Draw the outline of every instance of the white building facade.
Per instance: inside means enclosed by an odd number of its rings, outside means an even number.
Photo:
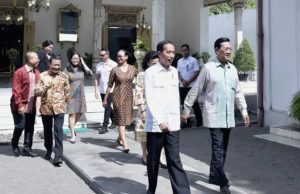
[[[290,117],[290,103],[294,94],[300,90],[300,61],[299,57],[300,51],[299,44],[300,46],[300,33],[299,35],[300,27],[300,1],[296,0],[280,1],[282,0],[263,0],[263,26],[264,40],[263,44],[264,56],[264,65],[263,94],[263,98],[265,114],[265,125],[281,126],[295,123],[296,121]]]

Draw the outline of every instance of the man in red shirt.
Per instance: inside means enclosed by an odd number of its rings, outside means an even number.
[[[26,64],[14,72],[13,77],[12,91],[11,104],[11,110],[13,117],[15,126],[11,143],[13,152],[14,152],[15,156],[19,156],[21,153],[18,144],[21,135],[25,128],[24,138],[23,156],[37,157],[39,155],[32,151],[32,142],[34,130],[35,116],[36,110],[35,106],[36,102],[36,97],[34,92],[39,76],[40,72],[36,68],[39,62],[38,55],[34,52],[27,52],[25,56],[25,60]]]

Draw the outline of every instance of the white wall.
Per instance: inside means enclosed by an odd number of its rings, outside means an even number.
[[[300,29],[300,15],[299,13],[300,5],[299,1],[295,0],[284,1],[278,0],[264,1],[264,38],[265,36],[264,48],[265,56],[264,61],[265,67],[264,76],[264,84],[265,90],[264,101],[266,113],[266,119],[265,121],[267,125],[285,125],[294,122],[288,115],[289,113],[289,107],[293,94],[300,89],[300,78],[299,57],[300,49],[299,51],[300,37],[299,33]]]
[[[192,52],[200,52],[200,15],[201,17],[200,11],[203,7],[203,0],[166,0],[166,30],[165,37],[174,43],[176,47],[176,51],[180,53],[180,46],[185,43],[189,44]]]
[[[71,3],[78,8],[81,9],[81,15],[79,21],[80,28],[79,33],[79,43],[75,45],[76,49],[83,55],[85,51],[91,53],[93,50],[93,0],[83,0],[85,1],[77,0],[62,0],[58,1],[51,1],[51,6],[50,10],[46,11],[45,9],[41,9],[39,13],[33,12],[29,12],[29,20],[35,21],[35,45],[41,44],[45,40],[52,40],[54,43],[54,52],[61,54],[64,67],[67,63],[66,50],[73,45],[70,43],[64,43],[62,47],[58,41],[57,43],[57,33],[58,19],[59,9],[66,6]]]
[[[222,37],[227,37],[230,39],[232,47],[234,49],[235,42],[235,38],[234,36],[235,32],[234,25],[234,16],[233,11],[232,13],[228,13],[209,17],[209,43],[208,51],[211,55],[213,57],[215,56],[214,49],[214,43],[217,38]],[[257,50],[256,29],[256,9],[252,9],[250,10],[244,10],[243,13],[243,38],[247,38],[253,51],[255,56],[257,56]],[[233,49],[233,54],[235,51]]]
[[[57,42],[57,30],[59,9],[66,6],[71,3],[78,8],[81,9],[79,37],[79,43],[74,44],[76,48],[83,56],[84,52],[92,53],[94,48],[93,42],[94,40],[94,22],[93,24],[94,16],[94,0],[59,0],[55,1],[51,1],[51,6],[50,10],[41,9],[39,13],[29,11],[28,17],[30,21],[35,21],[35,45],[41,44],[45,40],[52,40],[54,43],[54,52],[61,54],[63,60],[63,66],[66,66],[67,64],[66,50],[73,45],[70,43],[64,43],[62,48],[59,42]],[[145,15],[145,21],[152,25],[151,19],[152,9],[152,2],[147,0],[103,0],[102,4],[122,5],[131,6],[146,6]]]

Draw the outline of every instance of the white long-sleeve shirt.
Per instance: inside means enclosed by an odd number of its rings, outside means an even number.
[[[158,124],[165,123],[170,127],[171,131],[176,131],[180,129],[180,110],[179,87],[178,73],[175,68],[171,66],[166,70],[159,62],[146,70],[144,77],[145,91],[145,98],[147,106],[146,112],[146,116],[145,131],[150,132],[162,132],[160,128]]]

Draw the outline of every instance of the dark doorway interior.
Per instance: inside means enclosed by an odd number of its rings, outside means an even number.
[[[0,24],[0,72],[9,72],[9,68],[10,62],[7,56],[7,52],[10,48],[14,48],[18,50],[19,52],[19,57],[16,63],[16,67],[15,69],[22,65],[23,49],[23,33],[24,35],[23,25],[18,25],[12,24],[8,25],[4,24]]]
[[[132,53],[133,55],[134,50],[132,44],[136,39],[136,28],[132,28],[114,27],[109,27],[108,38],[108,48],[110,51],[110,58],[116,61],[117,57],[117,53],[120,49],[124,49]]]

